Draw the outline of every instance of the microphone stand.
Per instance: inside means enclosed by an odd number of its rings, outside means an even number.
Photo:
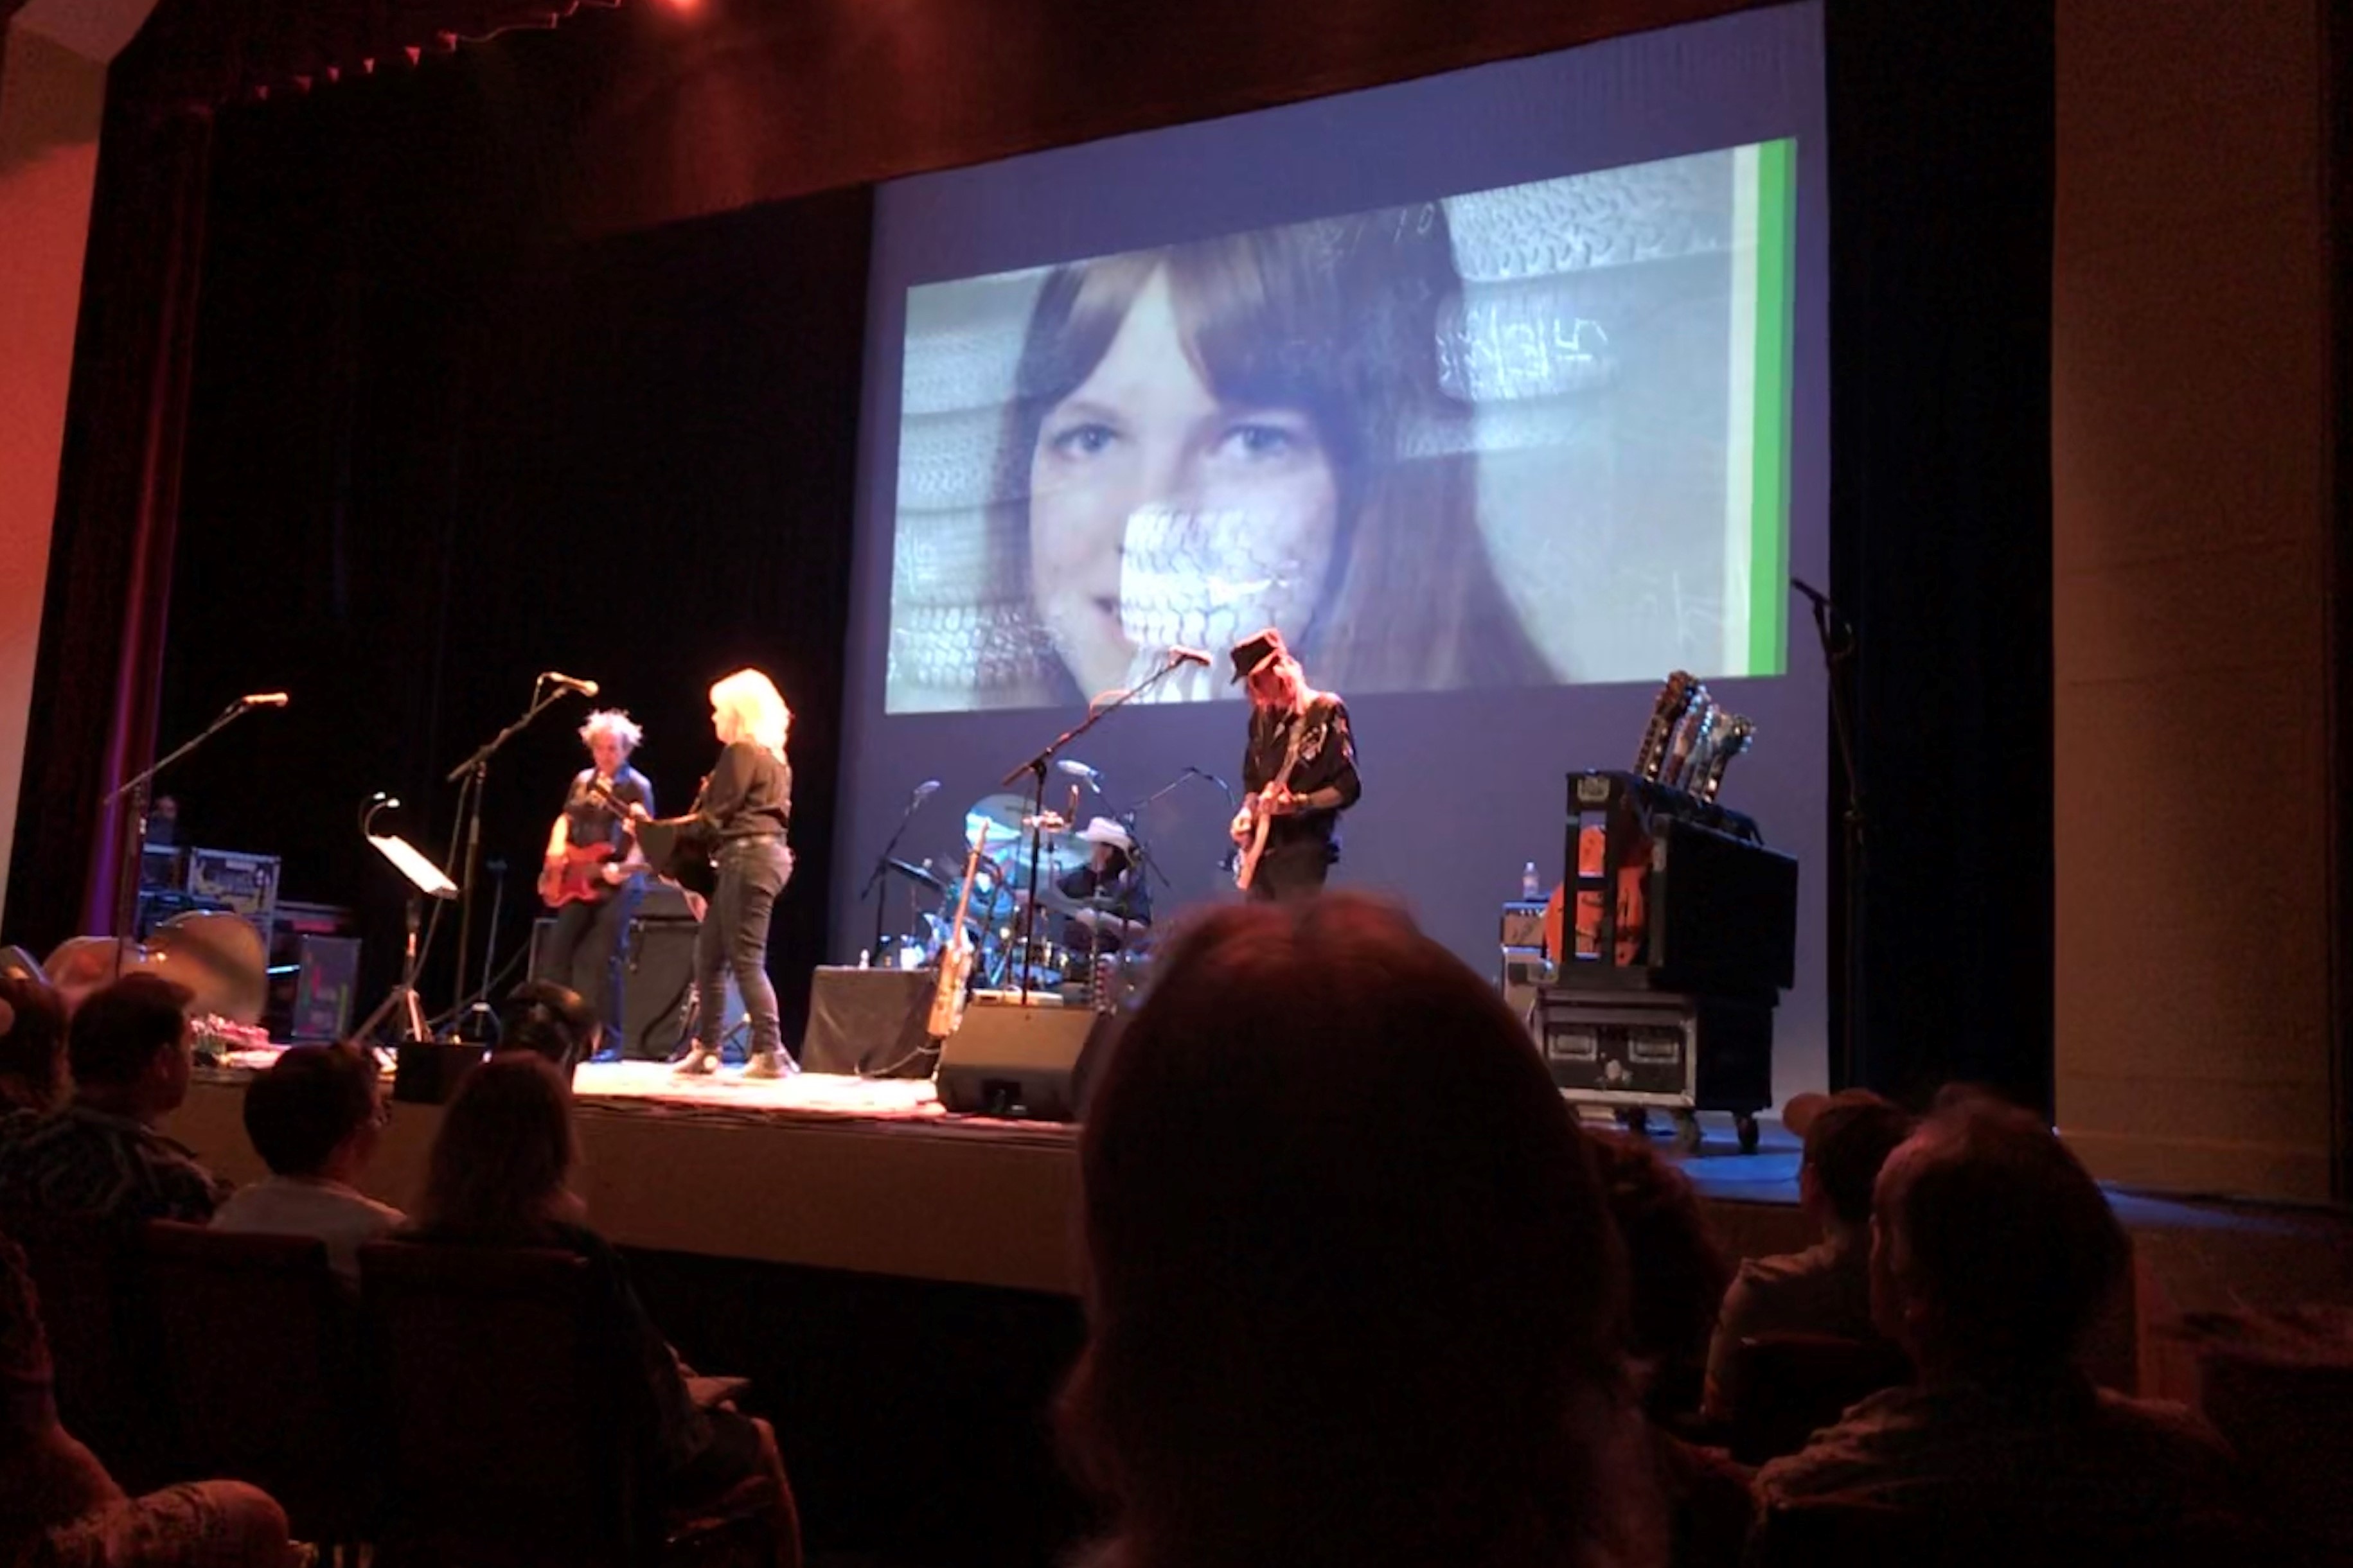
[[[132,856],[127,869],[119,873],[113,911],[114,934],[117,939],[115,966],[117,979],[122,971],[122,941],[134,939],[137,899],[143,878],[143,854],[147,834],[147,786],[165,768],[193,752],[252,708],[242,700],[229,705],[202,731],[101,797],[101,805],[111,806],[127,795],[132,797],[133,827],[131,837]]]
[[[1021,910],[1017,952],[1021,957],[1021,1005],[1028,1005],[1029,990],[1029,955],[1039,903],[1038,870],[1042,847],[1043,793],[1051,762],[1061,750],[1113,711],[1151,689],[1186,662],[1172,657],[1163,668],[1134,687],[1121,690],[1108,701],[1090,708],[1086,717],[1077,725],[1060,734],[1033,757],[1013,769],[1000,780],[999,788],[1011,787],[1025,773],[1031,775],[1031,803],[1027,879],[1029,894]]]
[[[881,959],[886,898],[878,890],[887,873],[896,847],[912,817],[928,797],[931,791],[919,790],[912,797],[892,834],[883,848],[868,880],[860,896],[861,900],[870,893],[876,894],[875,923],[873,942],[870,951],[878,965]]]
[[[459,893],[460,922],[457,948],[452,1014],[462,1014],[468,1005],[467,968],[479,865],[481,801],[489,761],[508,741],[574,689],[561,685],[542,695],[540,683],[534,683],[533,702],[520,718],[506,726],[446,775],[445,783],[460,784],[460,815],[464,821]]]
[[[1833,624],[1831,607],[1828,600],[1808,594],[1825,670],[1832,729],[1845,796],[1842,815],[1841,968],[1845,997],[1832,1086],[1846,1088],[1858,1083],[1862,1052],[1858,1049],[1863,999],[1861,924],[1865,867],[1865,808],[1861,779],[1855,763],[1849,701],[1845,689],[1847,668],[1858,649],[1852,623]]]

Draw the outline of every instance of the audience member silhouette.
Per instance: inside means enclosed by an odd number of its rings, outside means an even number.
[[[237,1192],[222,1205],[210,1223],[225,1231],[317,1237],[326,1243],[331,1267],[350,1287],[358,1288],[357,1250],[406,1223],[400,1210],[365,1196],[355,1185],[377,1150],[390,1110],[375,1056],[353,1045],[291,1047],[248,1086],[242,1117],[248,1139],[273,1175]]]
[[[67,1058],[67,1021],[62,1003],[54,989],[37,975],[0,971],[0,1141],[7,1138],[8,1117],[20,1112],[39,1118],[61,1106],[70,1087]]]
[[[1606,1201],[1624,1247],[1631,1281],[1624,1341],[1631,1375],[1652,1424],[1650,1435],[1675,1568],[1730,1568],[1738,1563],[1757,1510],[1747,1473],[1722,1452],[1681,1440],[1665,1424],[1696,1412],[1702,1360],[1731,1268],[1709,1228],[1691,1182],[1641,1139],[1607,1133],[1592,1140]]]
[[[1870,1239],[1873,1189],[1885,1159],[1912,1133],[1915,1121],[1907,1111],[1867,1089],[1855,1089],[1831,1095],[1799,1096],[1784,1113],[1785,1124],[1804,1140],[1799,1179],[1800,1206],[1821,1235],[1817,1245],[1796,1253],[1745,1260],[1725,1298],[1707,1355],[1705,1413],[1719,1419],[1732,1414],[1732,1394],[1726,1378],[1741,1340],[1771,1334],[1809,1333],[1858,1340],[1876,1339],[1871,1307]]]
[[[501,1014],[499,1048],[502,1051],[528,1051],[553,1062],[569,1083],[579,1063],[589,1057],[600,1037],[601,1026],[597,1014],[576,991],[551,981],[540,980],[526,983],[510,994]]]
[[[777,1543],[780,1555],[797,1551],[797,1526],[775,1437],[769,1425],[726,1407],[701,1409],[686,1384],[687,1372],[645,1311],[613,1247],[586,1225],[586,1207],[569,1184],[578,1158],[570,1091],[555,1064],[530,1052],[504,1050],[467,1074],[448,1106],[432,1149],[418,1226],[401,1239],[442,1245],[534,1247],[565,1249],[588,1259],[602,1297],[608,1335],[631,1358],[642,1381],[664,1472],[662,1502],[677,1508],[712,1498],[756,1475],[768,1474],[778,1485]]]
[[[1090,1342],[1064,1393],[1062,1420],[1072,1463],[1116,1510],[1092,1562],[1126,1568],[1417,1564],[1486,1568],[1602,1563],[1635,1568],[1664,1560],[1648,1447],[1623,1367],[1624,1265],[1587,1145],[1522,1027],[1490,985],[1386,907],[1342,894],[1307,904],[1219,910],[1178,939],[1102,1078],[1080,1138]]]
[[[1914,1360],[1916,1383],[1867,1397],[1798,1454],[1768,1463],[1757,1478],[1766,1505],[1827,1497],[1888,1506],[2000,1535],[2166,1531],[2183,1520],[2230,1517],[2242,1508],[2231,1456],[2211,1429],[2184,1408],[2097,1390],[2077,1363],[2085,1336],[2127,1270],[2130,1244],[2097,1186],[2056,1136],[2029,1113],[1978,1096],[1951,1096],[1887,1161],[1877,1181],[1872,1226],[1871,1278],[1874,1320]]]
[[[184,1146],[162,1133],[158,1123],[185,1099],[194,1064],[185,1008],[193,994],[186,987],[147,973],[132,973],[93,993],[74,1011],[69,1027],[69,1061],[75,1091],[64,1110],[0,1137],[0,1215],[26,1211],[129,1222],[160,1218],[201,1222],[208,1218],[228,1190]]]
[[[54,1395],[54,1371],[33,1285],[20,1248],[0,1236],[0,1562],[108,1568],[286,1568],[307,1558],[289,1545],[287,1518],[275,1501],[256,1488],[226,1480],[184,1484],[136,1498],[127,1496],[97,1458],[59,1424]]]

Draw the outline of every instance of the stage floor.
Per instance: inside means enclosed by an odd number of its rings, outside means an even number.
[[[737,1067],[691,1079],[657,1062],[584,1064],[575,1080],[583,1163],[575,1181],[601,1228],[623,1246],[1054,1293],[1075,1291],[1076,1126],[948,1114],[927,1080],[805,1073],[773,1080],[746,1080]],[[2143,1271],[2163,1278],[2178,1308],[2353,1299],[2353,1252],[2338,1215],[2111,1191],[2111,1201],[2137,1242]],[[1654,1145],[1693,1181],[1723,1246],[1736,1258],[1793,1249],[1812,1239],[1797,1199],[1798,1143],[1772,1116],[1760,1117],[1758,1151],[1740,1153],[1728,1116],[1702,1114],[1703,1146],[1686,1154],[1665,1138],[1666,1118],[1653,1119]],[[222,1174],[240,1183],[266,1175],[241,1126],[242,1088],[261,1058],[224,1070],[203,1070],[168,1128]],[[440,1107],[400,1103],[365,1187],[381,1200],[415,1208]]]

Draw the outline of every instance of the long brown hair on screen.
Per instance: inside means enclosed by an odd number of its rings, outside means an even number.
[[[1429,202],[1060,265],[1048,276],[1033,307],[1005,418],[988,516],[989,599],[1022,628],[998,644],[999,658],[1033,663],[1030,679],[1067,687],[1069,680],[1029,605],[1029,468],[1045,418],[1095,370],[1145,287],[1165,268],[1189,358],[1209,391],[1227,403],[1299,409],[1313,419],[1337,479],[1338,540],[1312,622],[1291,641],[1314,680],[1344,689],[1414,690],[1546,684],[1556,678],[1497,581],[1480,530],[1471,408],[1441,388],[1439,358],[1446,310],[1461,294],[1444,208]]]

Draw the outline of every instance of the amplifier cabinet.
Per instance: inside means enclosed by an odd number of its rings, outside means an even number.
[[[280,865],[280,857],[196,847],[187,851],[185,890],[194,898],[213,900],[254,921],[267,942],[277,900]]]
[[[1542,949],[1546,945],[1545,924],[1547,906],[1545,900],[1510,900],[1503,904],[1499,936],[1500,943],[1504,949],[1524,948]]]
[[[1754,1114],[1771,1103],[1772,1006],[1756,1000],[1708,998],[1654,992],[1608,992],[1547,986],[1539,993],[1536,1009],[1536,1040],[1553,1079],[1571,1102]]]
[[[691,1021],[693,952],[701,926],[691,919],[649,918],[641,913],[631,921],[625,935],[622,1048],[626,1059],[664,1061],[677,1054],[683,1046]],[[530,978],[570,985],[570,976],[553,973],[545,960],[556,919],[545,915],[534,921],[528,963]],[[724,977],[722,1047],[736,1043],[746,1020],[740,992],[731,972]],[[602,999],[593,994],[585,998],[592,1007],[601,1006]]]

